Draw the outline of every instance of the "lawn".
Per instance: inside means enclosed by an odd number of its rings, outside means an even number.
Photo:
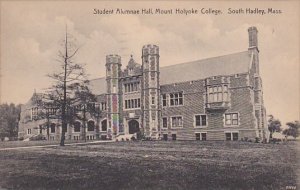
[[[165,142],[161,141],[143,141],[139,142],[111,142],[79,146],[54,147],[0,151],[0,188],[9,189],[139,189],[254,189],[286,189],[286,186],[296,186],[297,179],[296,174],[299,169],[299,164],[297,160],[298,142],[291,142],[284,144],[261,144],[241,142],[216,142],[210,141],[204,142],[188,141]]]

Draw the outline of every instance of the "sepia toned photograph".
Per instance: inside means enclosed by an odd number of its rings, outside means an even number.
[[[54,190],[101,189],[105,190],[132,189],[216,189],[259,190],[263,189],[282,190],[295,190],[300,188],[300,87],[299,67],[300,43],[300,3],[296,1],[220,1],[85,1],[76,0],[60,1],[16,1],[0,0],[0,190]]]

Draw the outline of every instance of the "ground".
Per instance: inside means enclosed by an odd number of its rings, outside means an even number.
[[[113,142],[85,145],[7,150],[3,150],[4,145],[0,146],[0,188],[9,189],[139,189],[246,189],[286,189],[286,186],[297,186],[297,180],[296,174],[299,169],[299,164],[297,156],[298,142],[291,142],[279,144],[264,144],[241,142],[217,142],[209,141],[205,142],[195,141],[140,141],[136,142]],[[7,146],[12,147],[12,143]]]

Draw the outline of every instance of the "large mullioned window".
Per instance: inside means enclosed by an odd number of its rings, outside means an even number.
[[[195,115],[195,121],[194,126],[197,127],[203,127],[207,125],[207,122],[206,115]]]
[[[141,83],[137,82],[132,83],[124,84],[124,87],[125,93],[130,92],[135,92],[140,90],[140,86],[138,85]]]
[[[181,92],[177,92],[179,93],[170,93],[170,106],[184,105],[183,104],[183,93]]]
[[[183,126],[183,123],[182,116],[173,116],[175,117],[171,117],[171,127],[174,128],[179,128]]]
[[[238,125],[238,113],[228,113],[226,114],[225,115],[225,125]]]
[[[208,87],[208,98],[209,102],[219,102],[228,101],[228,86],[226,85],[219,85],[217,86],[212,86]]]
[[[136,99],[133,99],[125,100],[125,109],[129,109],[140,108],[140,98]]]

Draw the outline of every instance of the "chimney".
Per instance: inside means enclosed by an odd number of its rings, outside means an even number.
[[[249,40],[249,49],[248,47],[249,51],[251,49],[256,49],[258,52],[258,44],[257,35],[258,31],[256,27],[254,26],[248,28]]]

